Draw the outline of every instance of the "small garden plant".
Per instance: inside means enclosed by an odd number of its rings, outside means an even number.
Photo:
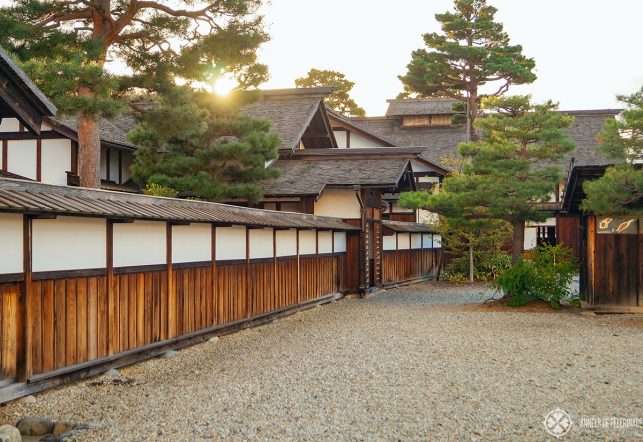
[[[509,306],[521,306],[537,300],[542,300],[548,302],[552,308],[556,309],[560,308],[562,300],[570,304],[577,300],[577,296],[570,288],[571,280],[578,272],[577,260],[573,255],[571,249],[558,245],[542,244],[533,252],[532,256],[523,257],[515,264],[506,270],[494,281],[494,285],[504,292]]]

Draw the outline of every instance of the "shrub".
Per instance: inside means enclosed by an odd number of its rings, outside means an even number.
[[[514,265],[500,274],[493,284],[504,292],[510,306],[520,306],[539,299],[547,302],[555,309],[559,308],[561,301],[572,302],[577,296],[568,289],[573,277],[578,271],[578,265],[570,249],[560,246],[551,246],[547,244],[542,244],[534,252],[531,258],[523,257]]]
[[[174,198],[178,196],[179,192],[176,190],[166,186],[154,183],[148,183],[143,189],[143,193],[146,195]]]

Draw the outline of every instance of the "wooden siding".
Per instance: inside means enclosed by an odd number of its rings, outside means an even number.
[[[346,254],[333,254],[244,261],[182,264],[173,268],[169,278],[167,270],[114,269],[112,276],[71,277],[48,279],[41,277],[31,282],[31,288],[26,298],[30,303],[28,320],[30,335],[26,379],[137,349],[218,326],[252,318],[284,309],[331,294],[346,291],[348,286],[348,271]],[[0,283],[0,387],[17,381],[20,373],[18,361],[24,331],[21,320],[23,312],[19,300],[24,286],[22,282]]]
[[[388,285],[420,278],[437,276],[440,257],[442,253],[441,249],[414,249],[412,250],[396,250],[383,252],[383,281],[385,285]]]
[[[582,259],[581,242],[581,234],[580,215],[557,215],[557,244],[563,245],[572,249],[575,257],[580,260]]]

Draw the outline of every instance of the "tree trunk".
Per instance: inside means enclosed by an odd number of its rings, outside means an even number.
[[[470,93],[468,98],[467,109],[467,132],[468,140],[473,142],[479,140],[478,132],[474,125],[476,119],[478,115],[479,106],[478,101],[478,97],[477,88],[473,88]]]
[[[525,225],[524,221],[514,220],[512,223],[513,227],[512,248],[512,262],[515,264],[520,258],[524,250],[524,235]]]
[[[101,184],[100,175],[100,157],[101,151],[100,144],[99,123],[96,117],[82,114],[78,116],[77,125],[78,141],[79,145],[78,168],[81,187],[94,188],[100,188]]]

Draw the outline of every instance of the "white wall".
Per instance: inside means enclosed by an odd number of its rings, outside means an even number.
[[[347,233],[343,231],[341,232],[334,232],[335,250],[336,253],[341,253],[346,252],[347,234]]]
[[[314,211],[315,215],[330,216],[346,219],[361,219],[359,203],[354,191],[350,189],[326,189],[319,200],[315,202]]]
[[[318,240],[319,248],[318,252],[321,254],[332,253],[333,251],[333,242],[332,244],[333,237],[331,231],[319,231],[318,235]]]
[[[410,233],[404,233],[400,232],[399,234],[398,232],[398,249],[401,250],[405,250],[410,249],[411,244],[410,237]]]
[[[102,268],[106,268],[106,220],[102,219],[73,217],[65,217],[61,216],[55,219],[33,219],[32,248],[32,268],[33,272]]]
[[[414,249],[421,249],[422,247],[422,242],[421,244],[422,239],[422,235],[420,234],[411,234],[411,248]]]
[[[423,238],[424,242],[423,244],[425,249],[429,249],[433,248],[433,244],[432,235],[430,234],[423,234]]]
[[[123,159],[122,163],[123,167],[122,176],[122,183],[124,183],[131,178],[131,171],[130,169],[134,161],[133,160],[133,155],[131,152],[123,151]]]
[[[211,252],[211,230],[212,228],[210,224],[193,224],[184,226],[177,225],[172,226],[172,263],[178,263],[209,261],[212,259]]]
[[[300,238],[299,249],[300,255],[305,255],[316,254],[316,232],[313,230],[300,230]]]
[[[532,250],[536,248],[537,244],[537,227],[525,227],[524,238],[524,250]]]
[[[41,167],[41,182],[49,184],[63,185],[67,185],[67,177],[66,172],[71,170],[71,140],[67,139],[42,139],[41,154],[42,158]]]
[[[37,175],[37,140],[10,140],[8,143],[7,161],[8,165],[7,170],[12,173],[31,179],[36,179]]]
[[[23,270],[23,237],[22,214],[10,214],[0,213],[0,242],[1,246],[0,257],[0,274],[15,273],[21,273]]]
[[[351,132],[350,139],[350,148],[363,148],[382,147],[386,147],[381,144],[371,140],[355,132]]]
[[[19,120],[16,118],[2,118],[0,122],[0,132],[18,132],[19,130]]]
[[[249,245],[250,259],[271,258],[274,256],[273,229],[269,228],[263,229],[251,229],[249,232]]]
[[[396,234],[394,233],[393,235],[383,236],[383,250],[396,250]]]
[[[294,228],[289,230],[278,230],[276,233],[276,254],[278,257],[287,256],[297,256],[297,232]]]
[[[346,146],[347,136],[346,137],[347,132],[343,130],[335,130],[333,132],[339,148],[344,148],[348,147]]]
[[[434,234],[433,237],[433,248],[441,248],[441,244],[442,238],[441,240],[441,235],[437,234]]]
[[[231,227],[217,227],[216,232],[216,260],[229,260],[246,259],[246,230],[245,226],[233,226]]]
[[[114,224],[114,240],[113,263],[114,267],[145,265],[165,264],[167,259],[166,254],[166,222],[142,221],[136,221],[133,223],[120,223]]]
[[[109,180],[114,182],[119,183],[119,154],[118,150],[110,150],[110,175]]]
[[[438,214],[428,211],[419,209],[417,213],[418,222],[426,224],[435,224],[438,222],[439,218]]]
[[[392,212],[395,213],[411,213],[415,210],[411,208],[406,208],[401,206],[396,202],[394,201],[391,206]]]

